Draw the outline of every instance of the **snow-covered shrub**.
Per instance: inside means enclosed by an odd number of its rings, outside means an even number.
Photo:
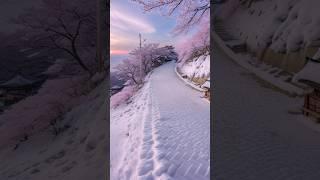
[[[133,95],[136,91],[136,90],[135,86],[127,86],[125,87],[121,90],[121,91],[117,93],[112,96],[111,96],[110,100],[110,104],[111,108],[114,108],[128,101]]]

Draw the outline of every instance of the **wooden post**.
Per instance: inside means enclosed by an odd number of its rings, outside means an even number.
[[[143,74],[142,69],[142,56],[141,51],[142,47],[141,34],[140,32],[139,35],[139,42],[140,56],[140,78],[144,77],[143,76],[143,75],[142,72]],[[141,83],[142,83],[142,81],[144,80],[140,79]]]

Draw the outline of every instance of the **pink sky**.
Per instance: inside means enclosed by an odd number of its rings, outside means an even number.
[[[139,33],[141,33],[143,38],[147,40],[146,43],[151,43],[156,42],[162,44],[172,44],[173,38],[170,34],[171,29],[175,26],[175,20],[172,18],[163,17],[158,13],[144,13],[142,6],[136,3],[131,0],[111,0],[110,15],[110,55],[125,55],[139,45]]]
[[[112,49],[114,50],[110,50],[110,54],[115,55],[123,55],[128,54],[129,51],[125,50],[120,50]]]

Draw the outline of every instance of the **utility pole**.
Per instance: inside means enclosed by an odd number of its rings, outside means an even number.
[[[141,33],[139,33],[139,37],[140,43],[139,42],[140,51],[142,47],[141,40]]]
[[[143,74],[142,69],[142,51],[141,53],[142,46],[141,37],[141,33],[139,33],[139,46],[140,52],[139,50],[140,54],[140,74],[141,82],[142,84],[142,79],[143,75],[142,72]]]

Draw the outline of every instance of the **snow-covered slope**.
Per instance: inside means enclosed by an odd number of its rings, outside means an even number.
[[[107,145],[108,141],[106,127],[107,122],[106,118],[107,106],[106,102],[107,96],[107,83],[103,82],[88,95],[85,98],[80,105],[75,107],[66,114],[61,121],[61,127],[68,127],[62,132],[56,136],[48,129],[29,137],[26,141],[22,142],[16,150],[11,147],[0,150],[0,157],[1,161],[0,168],[0,179],[33,180],[42,180],[46,179],[63,180],[77,179],[77,180],[100,179],[104,179],[106,174],[106,162],[108,158]]]
[[[229,16],[225,20],[229,29],[232,33],[232,35],[246,42],[250,49],[255,51],[265,47],[270,43],[271,49],[277,52],[293,52],[311,45],[319,45],[320,35],[319,26],[320,28],[320,13],[318,13],[318,8],[320,4],[319,0],[274,0],[272,1],[264,0],[254,2],[250,8],[240,6]]]

